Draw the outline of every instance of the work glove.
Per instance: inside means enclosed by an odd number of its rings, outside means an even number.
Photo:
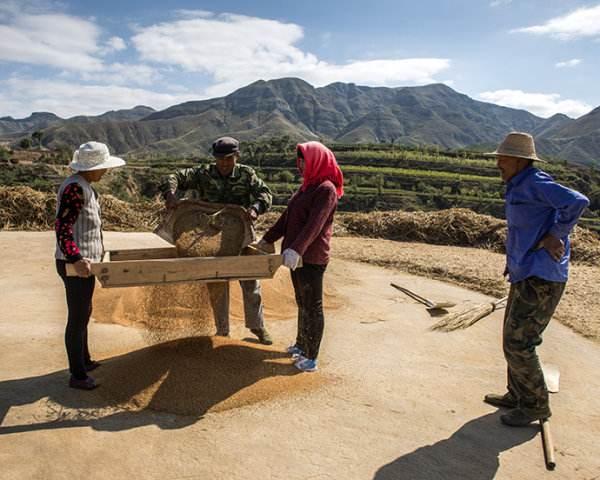
[[[287,267],[292,271],[296,269],[302,257],[294,250],[289,248],[282,251],[283,259],[283,265]]]

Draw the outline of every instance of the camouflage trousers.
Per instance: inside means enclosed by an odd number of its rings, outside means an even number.
[[[239,282],[242,292],[245,320],[245,326],[250,329],[260,329],[264,327],[264,318],[261,288],[258,280],[245,280]],[[207,282],[210,301],[214,316],[216,329],[219,334],[229,334],[230,327],[229,322],[230,287],[228,282]]]
[[[561,298],[565,287],[565,283],[547,281],[537,277],[531,277],[511,285],[504,321],[503,336],[503,348],[508,367],[508,389],[519,402],[519,408],[531,415],[550,415],[549,397],[540,363],[535,348],[542,343],[542,334],[549,322]]]

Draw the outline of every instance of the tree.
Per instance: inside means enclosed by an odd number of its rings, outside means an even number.
[[[294,182],[295,178],[294,174],[288,170],[283,170],[277,174],[277,179],[279,182],[288,184]]]
[[[30,138],[26,138],[23,138],[19,143],[20,148],[24,149],[28,149],[31,148],[31,142]]]
[[[41,140],[43,136],[43,132],[39,130],[38,131],[34,131],[31,135],[32,139],[37,142],[39,148],[40,147],[41,149]]]

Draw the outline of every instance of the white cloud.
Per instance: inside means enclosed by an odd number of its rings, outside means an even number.
[[[496,7],[504,5],[508,5],[508,4],[512,3],[512,0],[492,0],[489,5],[492,7]]]
[[[571,68],[581,64],[582,61],[579,59],[570,59],[570,60],[558,62],[555,65],[556,68]]]
[[[162,79],[162,75],[155,69],[147,65],[139,64],[133,64],[115,63],[104,66],[103,71],[93,72],[82,72],[78,77],[87,82],[91,82],[121,85],[133,84],[140,85],[149,85]]]
[[[197,10],[183,9],[179,9],[175,11],[175,15],[181,18],[206,18],[210,17],[214,15],[214,13],[209,11],[196,9]]]
[[[121,38],[116,36],[112,36],[106,43],[105,48],[110,52],[115,51],[119,51],[123,50],[127,48],[126,45],[125,41]]]
[[[593,37],[600,36],[600,5],[592,7],[584,7],[576,10],[563,16],[556,17],[543,24],[513,30],[513,32],[527,33],[539,35],[548,35],[565,40],[581,37]]]
[[[367,85],[391,86],[435,82],[435,75],[449,68],[450,60],[442,58],[383,59],[354,61],[343,64],[332,64],[318,59],[315,55],[301,50],[294,45],[303,38],[303,29],[295,24],[260,18],[229,14],[222,14],[163,23],[139,29],[132,39],[143,60],[176,66],[185,70],[211,75],[216,83],[205,93],[209,95],[224,95],[239,87],[261,78],[266,79],[294,76],[300,77],[313,84],[319,86],[337,81],[352,82]]]
[[[111,85],[83,85],[65,81],[39,80],[20,77],[12,77],[7,80],[0,82],[0,111],[17,118],[27,116],[33,111],[49,111],[65,118],[77,115],[97,115],[111,110],[132,108],[137,105],[147,105],[160,109],[186,101],[199,99],[199,95],[193,92],[169,93],[160,93],[145,89]]]
[[[519,90],[514,90],[506,89],[504,90],[490,91],[479,94],[479,99],[489,102],[513,108],[523,109],[542,117],[546,118],[558,113],[562,113],[572,117],[578,117],[587,113],[593,108],[591,106],[581,101],[569,99],[561,99],[561,94],[530,93]]]
[[[101,32],[99,28],[92,22],[64,14],[42,14],[36,15],[20,14],[10,18],[8,23],[0,24],[0,60],[39,65],[45,65],[72,70],[85,71],[99,70],[102,62],[94,56],[100,51],[97,42]]]

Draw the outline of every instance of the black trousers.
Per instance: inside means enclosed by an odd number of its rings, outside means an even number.
[[[62,260],[56,260],[56,269],[65,286],[68,311],[68,316],[65,334],[65,342],[69,365],[69,369],[73,377],[84,380],[87,376],[85,365],[91,361],[88,345],[88,334],[87,329],[92,310],[92,301],[95,284],[95,276],[86,278],[78,277],[66,277],[66,262]]]
[[[304,352],[307,358],[315,360],[317,359],[324,329],[323,296],[323,278],[327,265],[305,264],[301,267],[291,272],[291,276],[294,288],[296,301],[298,308],[298,329],[296,341],[296,345]]]

